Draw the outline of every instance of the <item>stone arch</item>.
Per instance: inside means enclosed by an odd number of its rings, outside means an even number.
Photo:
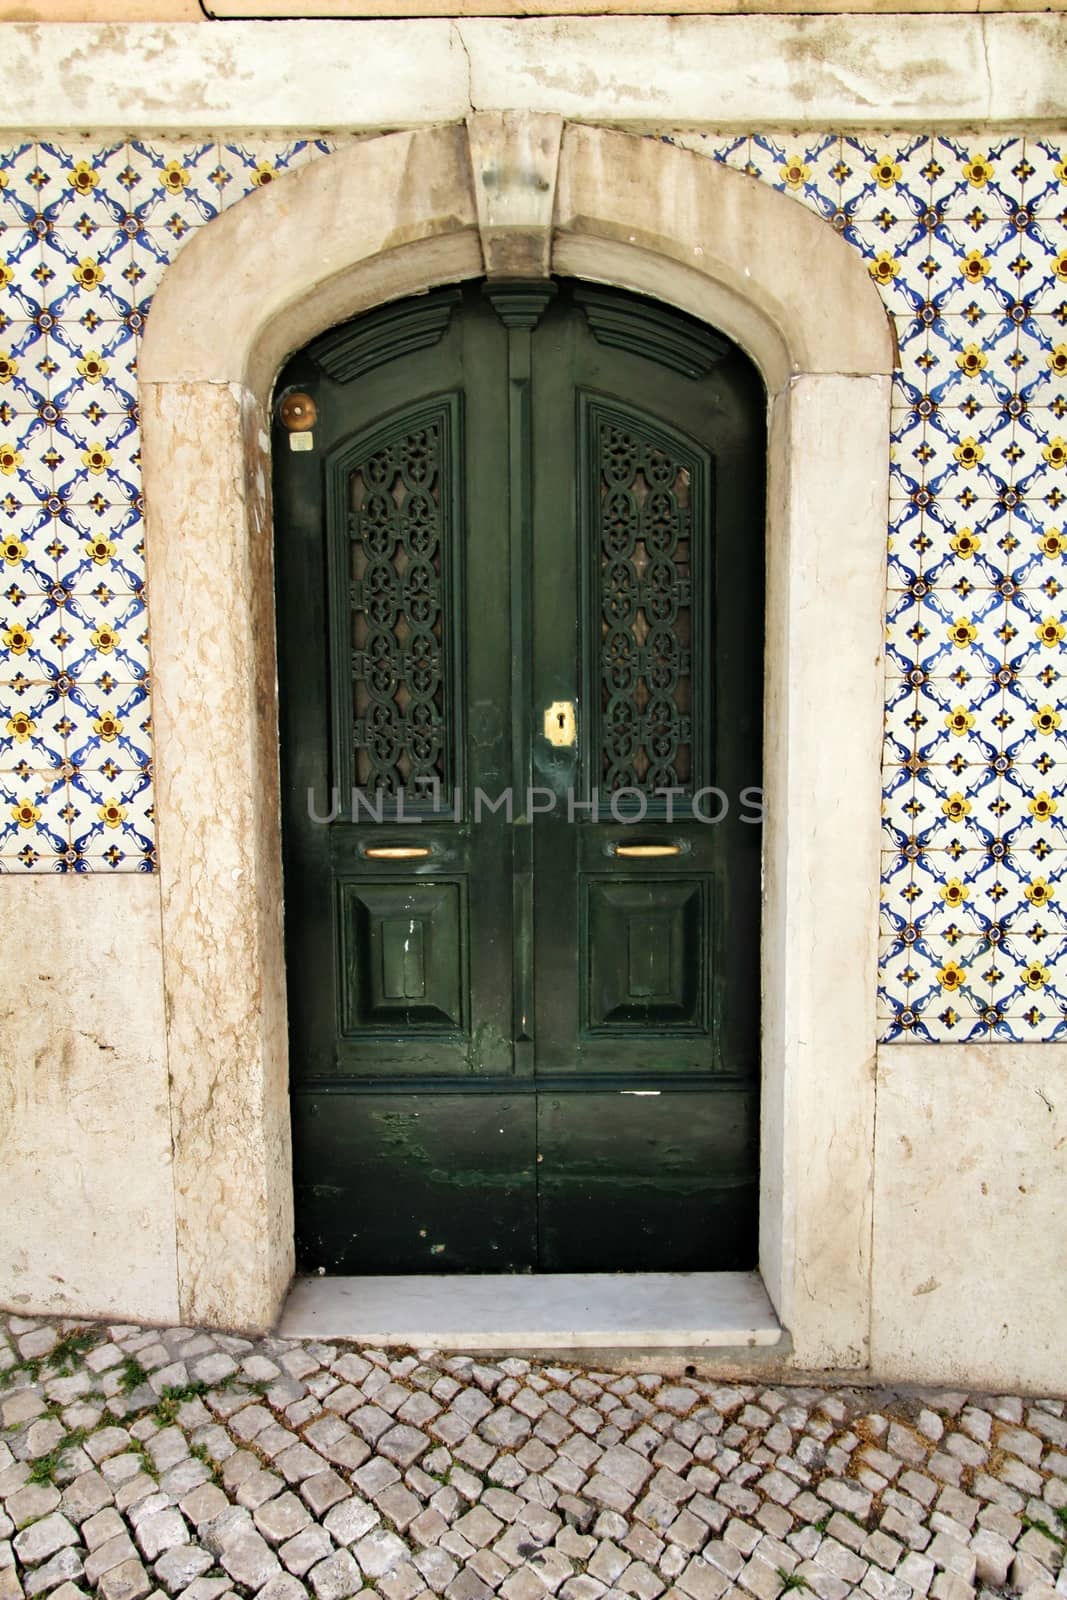
[[[181,1316],[191,1323],[264,1329],[273,1321],[293,1270],[267,407],[281,361],[318,332],[371,306],[465,277],[565,274],[653,294],[723,328],[761,368],[769,394],[768,566],[761,1271],[801,1366],[867,1364],[873,1134],[882,632],[892,338],[879,296],[857,256],[816,216],[754,179],[658,140],[519,114],[370,138],[292,173],[233,207],[200,231],[168,270],[154,301],[140,361],[169,1067],[172,1091]]]

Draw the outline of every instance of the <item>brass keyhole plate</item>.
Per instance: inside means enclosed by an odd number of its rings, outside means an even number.
[[[576,741],[576,714],[573,702],[554,702],[544,711],[544,736],[550,745],[560,748],[573,747]]]

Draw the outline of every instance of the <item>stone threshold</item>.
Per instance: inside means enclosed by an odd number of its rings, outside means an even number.
[[[284,1338],[345,1339],[376,1347],[396,1346],[469,1352],[626,1351],[704,1351],[740,1357],[785,1352],[789,1344],[757,1272],[687,1273],[297,1277],[283,1309],[276,1331]]]

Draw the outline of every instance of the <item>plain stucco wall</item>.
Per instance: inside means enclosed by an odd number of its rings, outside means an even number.
[[[0,919],[6,972],[0,1023],[0,1303],[15,1311],[114,1315],[150,1321],[178,1321],[169,1092],[164,1050],[159,878],[148,875],[105,877],[81,874],[25,878],[0,875]]]
[[[1063,1326],[1067,1295],[1062,1232],[1067,1211],[1067,1046],[978,1044],[970,1046],[882,1046],[878,1059],[872,1315],[872,1366],[878,1377],[1013,1391],[1062,1392],[1067,1377]]]

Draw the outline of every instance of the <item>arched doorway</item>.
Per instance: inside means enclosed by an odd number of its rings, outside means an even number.
[[[863,1365],[868,1341],[885,539],[892,344],[882,304],[863,265],[828,226],[784,196],[727,168],[654,140],[545,117],[484,115],[471,122],[362,140],[261,190],[202,229],[169,269],[156,295],[140,359],[165,973],[181,1311],[186,1320],[220,1326],[269,1327],[291,1278],[293,1230],[282,915],[268,412],[272,383],[287,354],[324,329],[373,305],[482,274],[547,271],[639,290],[727,331],[754,357],[768,390],[767,599],[764,768],[768,792],[763,871],[760,1271],[801,1366]]]
[[[565,280],[467,283],[375,311],[327,333],[285,366],[275,400],[275,516],[288,991],[298,1271],[351,1273],[710,1270],[754,1268],[757,1255],[760,865],[765,392],[744,352],[703,324],[642,297]]]

